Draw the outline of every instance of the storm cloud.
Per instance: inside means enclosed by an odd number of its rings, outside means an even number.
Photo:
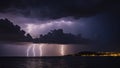
[[[111,38],[119,39],[119,23],[120,9],[119,11],[120,3],[116,0],[109,0],[111,1],[105,0],[1,0],[0,3],[0,18],[7,18],[15,24],[19,25],[24,30],[29,33],[34,37],[39,36],[39,34],[43,34],[48,32],[49,30],[62,28],[65,32],[76,33],[74,34],[80,33],[85,37],[95,39],[99,37],[100,40]],[[32,26],[34,28],[28,28]]]
[[[1,0],[0,5],[0,12],[3,13],[11,13],[15,15],[18,14],[22,15],[26,17],[29,17],[41,19],[55,19],[59,18],[72,16],[76,18],[87,16],[96,15],[98,13],[100,13],[106,11],[111,10],[116,7],[117,6],[115,6],[117,2],[115,1],[117,0],[109,0],[111,1],[103,0]]]

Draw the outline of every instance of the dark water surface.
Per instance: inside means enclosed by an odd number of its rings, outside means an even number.
[[[2,58],[1,56],[0,61],[0,68],[120,68],[120,57],[46,57],[38,58],[40,57],[36,58],[32,58],[18,57],[8,57],[4,58],[6,57]]]

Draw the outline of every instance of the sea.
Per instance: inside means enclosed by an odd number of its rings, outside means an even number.
[[[19,42],[10,43],[12,42],[8,43],[0,42],[0,68],[120,68],[120,57],[102,57],[90,56],[92,57],[84,56],[85,57],[79,56],[65,56],[63,55],[74,54],[83,51],[102,51],[106,50],[107,51],[111,51],[111,50],[110,48],[100,47],[96,45],[85,45],[79,44],[81,45],[75,44],[51,44],[39,43],[41,44],[35,43],[29,43],[23,42],[25,43],[17,43]],[[111,48],[114,50],[116,50],[115,48]]]
[[[120,57],[85,57],[75,56],[61,57],[57,57],[53,56],[55,57],[1,57],[0,60],[0,68],[120,68]]]

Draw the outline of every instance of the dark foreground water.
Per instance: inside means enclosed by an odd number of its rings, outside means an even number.
[[[9,57],[5,58],[4,56],[4,58],[0,58],[0,68],[120,68],[120,57],[48,57],[36,58],[32,58],[16,57]]]

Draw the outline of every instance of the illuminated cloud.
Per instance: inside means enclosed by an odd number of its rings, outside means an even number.
[[[11,21],[14,23],[12,24],[16,24],[20,26],[22,30],[24,30],[28,33],[30,33],[33,38],[38,37],[39,37],[40,34],[44,34],[50,31],[50,30],[57,29],[62,29],[65,31],[63,32],[71,33],[75,34],[80,33],[79,31],[81,31],[82,34],[82,30],[83,32],[87,30],[88,29],[84,29],[86,28],[90,25],[87,24],[86,26],[86,22],[80,20],[83,20],[81,19],[75,19],[72,17],[66,17],[58,19],[53,19],[49,20],[51,19],[41,20],[35,18],[31,18],[22,16],[23,15],[16,14],[12,13],[14,14],[8,13],[0,13],[0,18],[7,18]]]
[[[31,24],[27,23],[26,24],[25,23],[26,27],[25,29],[27,33],[29,33],[34,37],[36,37],[37,34],[39,37],[40,32],[41,34],[45,32],[44,31],[52,29],[64,28],[64,26],[69,27],[70,27],[75,23],[72,21],[68,21],[60,19],[61,20],[55,20],[51,21],[53,20],[49,21],[44,22],[46,23],[35,24],[29,23]]]

